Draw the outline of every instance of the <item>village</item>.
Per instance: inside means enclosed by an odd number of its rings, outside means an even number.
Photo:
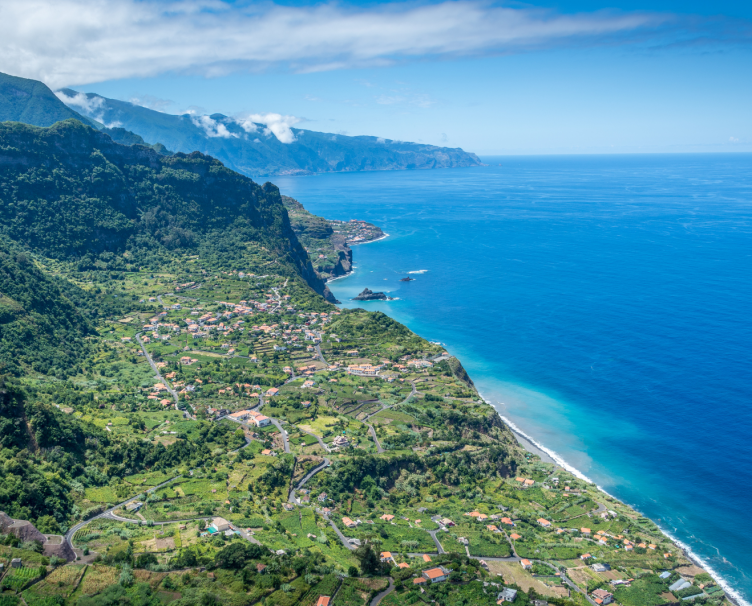
[[[257,564],[265,570],[276,559],[302,553],[318,553],[332,573],[304,590],[315,604],[366,604],[392,586],[382,605],[419,601],[449,604],[460,598],[483,604],[648,606],[696,600],[721,604],[723,592],[708,575],[688,561],[652,522],[561,468],[526,453],[480,397],[456,358],[440,346],[423,340],[384,315],[311,304],[305,289],[281,275],[229,272],[159,281],[162,292],[145,293],[138,301],[143,311],[108,325],[96,408],[67,407],[65,411],[120,438],[170,445],[180,441],[202,440],[212,454],[206,460],[164,471],[128,476],[109,486],[85,489],[79,504],[82,509],[103,512],[65,536],[79,563],[111,558],[128,548],[166,567],[186,556],[208,562],[208,556],[235,542],[263,546],[273,554]],[[375,550],[379,574],[371,581],[352,577],[363,568],[362,550]],[[362,598],[344,603],[340,597],[353,592]],[[200,579],[211,573],[197,568]]]

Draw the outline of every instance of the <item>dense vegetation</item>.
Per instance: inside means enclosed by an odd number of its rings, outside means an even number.
[[[145,147],[117,145],[107,136],[72,119],[44,129],[13,123],[0,124],[0,232],[35,251],[56,259],[77,260],[79,270],[98,269],[121,271],[169,257],[171,253],[190,251],[203,254],[225,265],[240,264],[250,248],[263,249],[276,257],[280,271],[300,274],[317,293],[328,294],[293,232],[276,187],[269,183],[262,187],[224,167],[220,162],[198,153],[163,156]]]
[[[657,606],[686,597],[706,606],[728,606],[713,577],[692,566],[655,524],[572,474],[522,450],[494,410],[481,399],[459,360],[382,313],[337,309],[314,291],[325,292],[293,230],[284,204],[305,223],[298,230],[311,247],[329,245],[337,229],[283,200],[271,183],[261,187],[202,154],[163,156],[139,142],[129,148],[74,120],[42,129],[10,122],[0,128],[0,510],[49,534],[69,533],[65,543],[23,531],[0,514],[0,606],[65,606],[247,606],[314,606],[321,596],[334,596],[333,606],[364,606],[390,586],[381,606],[434,603],[444,606],[494,606],[501,590],[517,590],[516,606],[589,606],[584,592],[610,588],[624,606]],[[422,576],[441,565],[444,581],[421,584]],[[688,586],[670,595],[668,586],[683,578]],[[594,561],[612,566],[606,573],[588,566]],[[354,221],[357,234],[369,231],[366,223]],[[76,562],[68,549],[68,540],[78,549]],[[22,567],[6,566],[19,557]]]
[[[68,372],[75,374],[82,359],[92,351],[86,338],[95,332],[89,315],[82,312],[90,298],[86,293],[68,282],[52,278],[35,266],[31,258],[18,247],[13,246],[4,240],[0,240],[0,374],[7,373],[19,374],[22,368],[29,368],[44,374],[61,375]]]

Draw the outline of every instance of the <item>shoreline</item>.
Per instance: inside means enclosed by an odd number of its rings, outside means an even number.
[[[722,575],[718,573],[688,546],[663,528],[651,518],[642,514],[638,508],[609,493],[579,470],[568,463],[562,456],[525,433],[510,419],[501,414],[493,403],[480,393],[476,387],[476,391],[482,400],[496,412],[515,437],[520,445],[527,451],[538,456],[542,462],[551,464],[560,467],[580,479],[594,486],[600,492],[652,521],[663,535],[674,545],[689,562],[711,575],[723,590],[727,600],[736,606],[752,606],[752,604],[743,598]],[[381,237],[361,244],[367,244],[385,239],[390,234],[386,234]],[[331,281],[349,276],[356,272],[353,265],[353,270],[347,274],[327,281]]]
[[[351,276],[355,273],[355,266],[351,266],[354,267],[348,272],[342,275],[327,279],[325,283],[327,284],[334,281]]]
[[[384,235],[378,238],[364,242],[347,243],[349,244],[347,245],[351,247],[355,246],[368,244],[380,241],[386,239],[391,234],[385,233],[384,234]]]
[[[566,462],[558,453],[546,447],[524,432],[512,421],[497,411],[498,415],[511,431],[521,446],[527,451],[540,457],[542,462],[549,463],[562,468],[579,478],[595,486],[597,490],[652,521],[664,536],[671,541],[687,560],[712,576],[723,590],[727,599],[736,606],[752,606],[732,587],[728,581],[684,543],[667,531],[651,518],[644,516],[637,507],[611,494],[580,471]],[[482,400],[496,411],[496,407],[481,394]]]

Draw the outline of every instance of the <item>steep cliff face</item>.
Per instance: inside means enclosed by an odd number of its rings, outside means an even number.
[[[338,257],[338,259],[332,271],[332,275],[336,277],[343,276],[349,273],[352,269],[352,265],[353,255],[352,250],[347,243],[345,236],[338,234],[333,234],[331,240],[334,250]]]
[[[379,227],[361,220],[328,220],[312,214],[298,201],[288,196],[282,196],[282,202],[287,209],[295,233],[311,257],[315,270],[320,277],[327,280],[345,275],[352,271],[353,257],[352,245],[372,241],[386,236]]]
[[[220,161],[197,152],[166,156],[142,145],[126,146],[115,143],[109,136],[71,119],[43,129],[16,123],[0,123],[0,232],[16,242],[52,258],[77,261],[86,267],[126,253],[134,263],[156,255],[201,250],[228,266],[242,262],[242,254],[250,244],[276,258],[277,265],[299,274],[318,293],[333,299],[295,235],[277,187],[270,183],[261,186],[224,166]]]

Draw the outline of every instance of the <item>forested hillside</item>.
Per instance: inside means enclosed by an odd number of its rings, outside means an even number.
[[[17,247],[13,247],[0,238],[0,375],[6,373],[19,374],[23,369],[34,370],[47,374],[76,373],[80,361],[92,350],[85,337],[95,334],[90,318],[96,317],[96,313],[84,315],[81,310],[94,305],[89,295],[68,282],[52,278],[36,267],[30,257]],[[67,297],[73,296],[75,303]]]
[[[591,606],[612,592],[623,606],[662,606],[687,597],[704,606],[731,606],[712,576],[691,563],[655,524],[568,471],[524,451],[494,409],[481,398],[459,360],[381,312],[338,308],[323,300],[328,291],[317,275],[348,271],[352,259],[349,245],[380,238],[383,231],[360,220],[327,221],[313,216],[270,183],[260,186],[201,153],[165,155],[138,143],[128,147],[73,119],[43,129],[18,123],[0,123],[0,513],[0,606],[308,606],[495,605],[507,600],[518,606]]]
[[[16,123],[0,123],[0,233],[48,257],[77,262],[82,270],[87,268],[120,271],[175,255],[200,252],[215,259],[218,267],[263,252],[271,254],[280,270],[299,274],[315,291],[331,298],[328,290],[315,273],[306,254],[292,230],[277,188],[269,183],[262,187],[223,166],[220,162],[199,153],[164,156],[142,145],[125,146],[114,143],[110,137],[71,119],[45,130]]]

